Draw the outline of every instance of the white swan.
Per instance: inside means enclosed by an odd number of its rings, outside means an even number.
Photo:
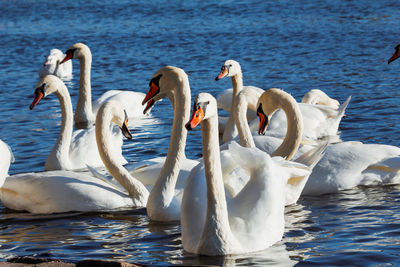
[[[11,149],[6,143],[1,140],[0,141],[0,187],[2,186],[5,180],[8,175],[8,171],[11,163],[14,162],[14,157]]]
[[[318,195],[337,192],[338,191],[352,188],[361,185],[392,184],[396,184],[400,183],[400,148],[394,146],[378,144],[364,144],[360,142],[353,142],[349,141],[341,143],[330,145],[327,148],[324,155],[314,168],[304,188],[302,195]]]
[[[77,130],[73,134],[73,115],[71,99],[66,86],[57,76],[52,75],[48,75],[39,80],[36,86],[35,93],[35,98],[30,107],[31,110],[37,105],[42,98],[50,94],[54,93],[58,98],[61,106],[62,118],[60,133],[56,143],[48,157],[45,164],[45,170],[69,170],[86,169],[86,165],[97,167],[104,166],[98,151],[95,136],[95,128]],[[112,138],[113,145],[111,151],[116,159],[121,164],[127,163],[122,154],[122,136],[119,130],[115,128]]]
[[[73,45],[65,52],[66,56],[61,62],[61,64],[65,64],[68,60],[77,58],[80,62],[80,74],[79,93],[78,100],[75,112],[75,126],[78,128],[87,128],[93,124],[96,112],[105,100],[114,100],[121,103],[126,111],[130,119],[143,117],[142,107],[141,103],[145,95],[140,92],[117,90],[111,90],[106,92],[92,104],[91,89],[91,71],[92,55],[89,47],[82,43],[77,43]]]
[[[65,56],[61,50],[57,49],[52,49],[46,57],[45,55],[45,60],[42,67],[40,68],[39,73],[39,77],[44,77],[45,75],[52,74],[58,76],[60,79],[67,80],[72,78],[72,62],[68,62],[64,64],[60,64],[60,63],[64,58]]]
[[[166,159],[157,159],[160,163],[135,170],[130,173],[145,184],[153,186],[147,204],[147,212],[150,220],[157,221],[176,221],[180,219],[180,210],[184,184],[187,177],[191,169],[199,162],[185,158],[185,149],[187,132],[184,126],[190,115],[190,87],[188,78],[186,74],[182,69],[170,66],[166,66],[155,72],[150,82],[150,88],[142,104],[152,105],[158,100],[164,97],[169,97],[174,109],[174,116],[169,147]]]
[[[329,136],[333,139],[339,140],[338,131],[339,124],[344,114],[344,112],[351,98],[349,97],[337,110],[328,106],[305,104],[303,103],[299,105],[303,118],[304,128],[303,135],[303,139],[317,140]],[[233,113],[237,106],[236,97],[243,89],[245,89],[252,93],[262,95],[263,90],[259,88],[244,87],[240,64],[236,61],[232,60],[227,60],[222,67],[220,73],[216,79],[220,79],[224,77],[232,77],[233,90],[232,101]],[[277,111],[275,115],[269,119],[269,134],[278,137],[285,137],[287,121],[286,123],[286,117],[283,111]],[[231,126],[230,121],[234,123],[232,111],[230,114],[230,118],[224,132],[223,142],[225,142],[236,136],[236,133]],[[315,96],[316,92],[310,93]],[[324,102],[328,102],[325,98]],[[250,116],[248,112],[246,116]],[[318,96],[322,99],[321,95]]]
[[[147,189],[139,182],[130,176],[128,172],[117,162],[112,159],[112,153],[109,153],[111,144],[107,135],[109,135],[111,120],[122,128],[128,139],[131,137],[126,124],[126,117],[120,104],[111,101],[104,104],[97,115],[96,126],[96,134],[100,152],[107,168],[116,180],[123,186],[125,190],[87,174],[69,171],[55,171],[32,173],[26,173],[14,175],[7,177],[3,187],[0,188],[0,199],[7,208],[18,210],[24,210],[33,213],[55,213],[73,211],[89,211],[108,210],[140,206],[145,206],[148,195]]]
[[[186,127],[189,131],[201,122],[204,164],[200,164],[193,169],[187,181],[182,202],[181,222],[182,228],[182,242],[184,250],[194,253],[208,255],[222,255],[244,253],[265,249],[281,239],[284,231],[285,188],[290,178],[294,173],[299,183],[310,173],[310,169],[304,165],[286,161],[279,157],[272,158],[256,148],[244,148],[234,143],[220,154],[219,145],[217,104],[215,98],[206,93],[201,93],[195,98],[192,116]],[[240,172],[236,172],[239,167],[250,175],[250,179],[240,192],[231,197],[224,189],[223,172],[233,170],[235,176],[241,176]]]
[[[301,102],[303,103],[317,105],[322,105],[333,108],[334,109],[338,109],[340,104],[339,103],[336,99],[330,98],[326,93],[319,89],[312,89],[304,95]]]

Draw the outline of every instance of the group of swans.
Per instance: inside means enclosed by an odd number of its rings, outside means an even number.
[[[234,142],[229,143],[222,151],[219,146],[217,100],[208,93],[200,93],[194,100],[193,113],[190,118],[190,87],[188,77],[182,69],[170,66],[163,67],[153,74],[148,93],[138,98],[141,105],[147,104],[145,112],[162,98],[169,97],[174,109],[174,116],[168,153],[165,159],[154,159],[160,163],[129,171],[122,166],[123,162],[115,155],[122,152],[112,143],[110,123],[114,123],[120,127],[119,134],[131,139],[126,120],[133,115],[112,97],[103,102],[98,110],[92,109],[90,86],[91,53],[86,45],[79,43],[69,48],[60,64],[77,57],[81,62],[80,91],[77,109],[75,114],[76,124],[90,126],[96,113],[95,125],[84,131],[94,132],[99,157],[116,182],[92,175],[71,171],[91,162],[73,163],[77,158],[71,156],[72,146],[72,104],[66,87],[62,81],[53,75],[48,75],[39,80],[35,90],[35,98],[31,105],[31,109],[36,106],[43,97],[53,93],[60,99],[62,117],[61,131],[56,144],[46,163],[52,171],[19,174],[6,177],[9,164],[0,170],[5,178],[0,190],[0,200],[9,208],[37,213],[101,210],[131,207],[146,207],[150,221],[174,221],[180,219],[182,226],[182,244],[186,251],[207,255],[221,255],[252,252],[266,248],[282,239],[284,228],[284,205],[295,203],[301,194],[321,194],[349,188],[362,184],[391,183],[400,183],[400,148],[392,146],[346,142],[328,145],[324,153],[325,145],[296,154],[306,138],[317,139],[324,135],[336,134],[339,122],[350,99],[341,105],[322,96],[312,97],[320,92],[315,91],[303,99],[310,106],[320,105],[327,113],[326,118],[332,118],[335,122],[332,129],[320,129],[327,126],[318,126],[320,132],[308,135],[303,133],[308,127],[303,118],[309,116],[290,95],[279,89],[273,88],[265,91],[255,87],[243,88],[240,65],[234,60],[227,60],[217,78],[232,77],[233,87],[231,114],[227,127],[231,128],[227,139],[233,138],[232,130],[236,122],[243,147]],[[258,133],[265,134],[267,126],[273,128],[273,115],[281,107],[284,119],[280,119],[286,126],[281,144],[275,143],[269,147],[275,150],[267,153],[257,148],[244,115],[246,107],[251,107],[259,116]],[[201,124],[203,144],[203,159],[191,160],[185,157],[186,132]],[[8,162],[12,162],[12,154],[7,146]],[[389,62],[399,57],[399,53],[391,58]]]
[[[338,104],[337,100],[332,99],[320,90],[313,89],[303,97],[303,103],[299,104],[300,109],[303,116],[304,131],[303,132],[303,139],[308,140],[317,140],[329,136],[331,140],[338,140],[338,130],[339,124],[344,114],[346,108],[350,100],[350,96],[340,107],[335,106]],[[225,77],[231,77],[232,80],[233,90],[228,89],[221,94],[218,98],[220,107],[230,108],[230,115],[223,133],[222,141],[226,142],[236,137],[237,133],[235,125],[234,115],[238,105],[238,98],[243,90],[249,99],[251,97],[252,101],[248,100],[249,108],[256,113],[255,106],[255,102],[264,91],[260,88],[252,86],[243,86],[243,76],[240,64],[234,60],[227,60],[224,63],[219,74],[215,80],[219,80]],[[281,109],[275,115],[270,118],[268,135],[279,137],[284,137],[286,133],[287,128],[286,116]],[[229,95],[231,96],[231,105],[229,105],[227,100]],[[255,116],[246,116],[251,119]],[[321,105],[314,105],[318,103]]]

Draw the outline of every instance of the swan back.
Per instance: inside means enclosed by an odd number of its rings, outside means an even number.
[[[322,90],[318,89],[312,89],[304,95],[301,102],[304,103],[316,105],[316,104],[321,105],[322,105],[336,109],[340,108],[339,107],[339,103],[340,102],[335,99],[331,98],[325,93]]]

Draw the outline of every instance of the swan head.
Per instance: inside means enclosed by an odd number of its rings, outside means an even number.
[[[259,126],[258,133],[264,135],[266,131],[269,121],[269,119],[279,107],[279,99],[277,96],[284,94],[286,94],[283,90],[276,88],[270,88],[263,93],[258,100],[257,105],[257,117],[258,115],[260,121]]]
[[[231,77],[239,74],[242,72],[240,64],[237,61],[233,60],[226,60],[222,66],[219,75],[214,79],[217,80],[217,81],[225,77]]]
[[[40,100],[48,95],[53,93],[57,91],[63,83],[61,79],[54,75],[50,74],[49,74],[40,79],[37,83],[35,87],[34,99],[30,106],[31,111],[40,101]]]
[[[57,49],[51,49],[49,55],[45,56],[45,62],[42,64],[45,66],[51,65],[55,65],[61,62],[64,57],[64,55],[61,50]]]
[[[173,93],[172,92],[182,83],[184,79],[188,80],[186,73],[181,69],[176,67],[170,66],[165,66],[153,74],[153,75],[149,83],[149,89],[145,97],[142,102],[142,105],[147,104],[143,112],[145,113],[159,100]]]
[[[185,126],[187,130],[191,130],[198,126],[201,122],[210,118],[210,117],[217,116],[217,104],[216,100],[211,94],[207,93],[200,93],[194,98],[194,102],[192,111],[192,115],[190,118],[189,122],[187,122]]]
[[[80,59],[88,55],[92,55],[88,46],[82,43],[77,43],[68,48],[69,49],[65,52],[65,56],[63,59],[60,63],[61,64],[71,59]]]

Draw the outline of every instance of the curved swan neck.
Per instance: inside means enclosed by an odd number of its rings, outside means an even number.
[[[56,159],[57,162],[51,162],[58,165],[55,169],[72,169],[69,156],[73,127],[73,113],[72,104],[68,90],[66,86],[62,83],[60,83],[58,89],[54,93],[59,100],[61,108],[61,113],[62,117],[60,131],[56,143],[53,148],[46,161],[45,166],[45,170],[52,170],[51,164],[49,161]]]
[[[204,227],[198,247],[199,253],[210,251],[214,251],[210,253],[215,253],[215,245],[220,250],[224,250],[224,246],[228,243],[231,233],[228,216],[221,166],[218,136],[218,120],[216,116],[214,116],[203,121],[201,125],[203,149],[203,155],[207,188],[207,212]]]
[[[79,57],[80,65],[80,70],[79,93],[78,100],[75,112],[75,123],[77,128],[87,128],[92,125],[94,120],[94,116],[92,108],[91,85],[91,71],[92,57],[91,53],[89,49],[82,50],[83,56]]]
[[[279,89],[271,89],[267,91],[273,100],[270,101],[272,110],[275,110],[280,108],[284,110],[287,118],[287,132],[285,137],[282,143],[272,155],[273,156],[281,156],[289,160],[294,156],[298,149],[302,138],[303,126],[302,115],[300,111],[299,107],[295,99],[289,94]]]
[[[136,179],[132,177],[129,173],[123,166],[113,159],[111,152],[112,151],[111,147],[110,126],[112,119],[113,114],[110,106],[102,106],[96,118],[96,124],[95,128],[96,136],[96,140],[100,156],[105,166],[109,172],[127,191],[133,200],[134,204],[138,206],[145,206],[148,196],[148,191],[143,184]]]
[[[173,90],[173,100],[174,116],[168,152],[165,162],[156,182],[151,191],[148,202],[147,209],[150,219],[155,220],[159,220],[156,218],[162,218],[162,220],[166,220],[165,215],[160,213],[160,207],[168,207],[174,197],[175,187],[181,166],[181,162],[185,157],[185,147],[187,135],[187,131],[185,128],[185,122],[189,120],[190,112],[190,97],[191,95],[189,82],[186,75],[184,77],[180,77],[180,79]]]

